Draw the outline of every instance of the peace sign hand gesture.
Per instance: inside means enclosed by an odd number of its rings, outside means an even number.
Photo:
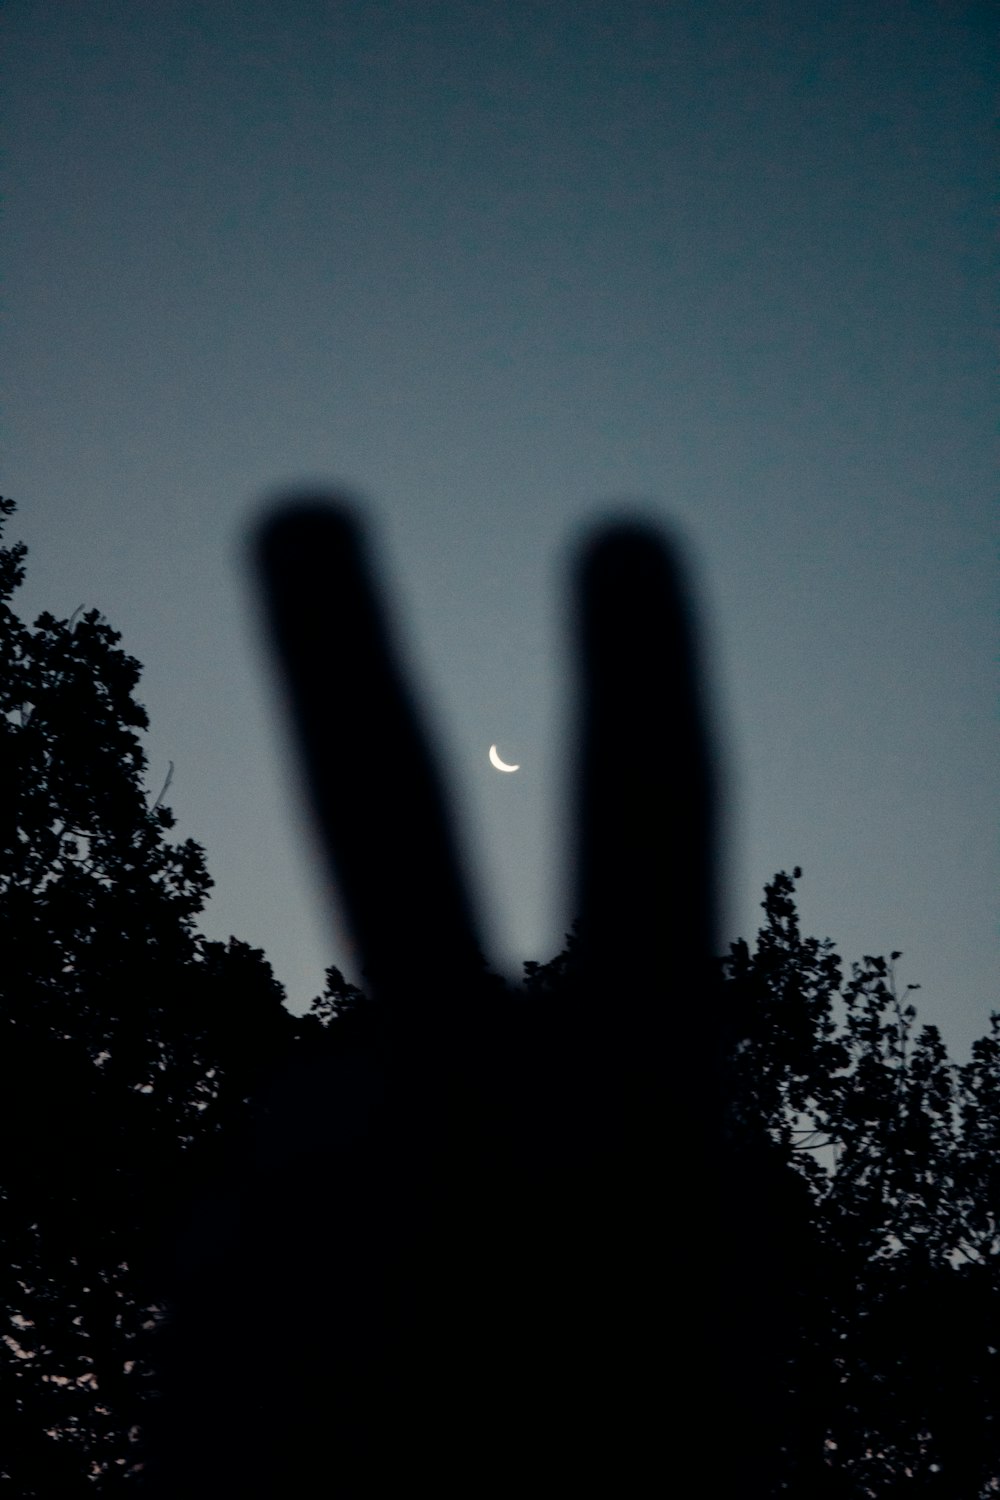
[[[207,1450],[187,1466],[187,1494],[393,1496],[414,1489],[453,1497],[588,1492],[635,1496],[691,1472],[684,1494],[704,1490],[706,1445],[725,1411],[723,1451],[711,1443],[712,1494],[738,1473],[740,1494],[754,1495],[761,1408],[747,1382],[753,1352],[729,1326],[739,1291],[723,1168],[723,1045],[713,978],[714,776],[682,572],[671,548],[644,524],[613,524],[588,543],[577,568],[580,687],[576,867],[578,934],[557,987],[516,994],[486,972],[433,755],[407,687],[350,509],[310,497],[284,507],[264,526],[257,548],[273,643],[295,726],[317,831],[356,941],[373,1001],[319,1069],[296,1076],[284,1127],[245,1218],[225,1295],[253,1304],[253,1350],[233,1317],[223,1358],[253,1360],[255,1388],[203,1405],[187,1439]]]

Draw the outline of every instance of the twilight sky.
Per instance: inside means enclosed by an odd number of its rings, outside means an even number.
[[[726,939],[757,932],[764,880],[799,862],[804,930],[835,939],[844,960],[901,948],[900,982],[921,983],[920,1010],[962,1058],[996,1002],[994,600],[988,509],[993,490],[991,305],[992,29],[989,6],[949,1],[660,0],[171,0],[10,0],[5,9],[4,492],[20,505],[8,536],[31,546],[22,613],[99,607],[143,664],[152,798],[173,760],[177,832],[204,843],[216,885],[203,928],[264,947],[296,1010],[318,992],[330,961],[358,980],[348,936],[322,912],[285,734],[260,648],[260,607],[248,578],[245,537],[266,496],[300,481],[345,487],[363,500],[434,722],[501,961],[551,957],[567,925],[562,807],[570,761],[567,557],[586,522],[626,502],[682,535],[701,599],[729,785]],[[491,741],[522,771],[503,776],[486,759]],[[362,709],[343,703],[345,734]]]

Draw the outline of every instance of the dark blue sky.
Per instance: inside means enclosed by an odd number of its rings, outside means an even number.
[[[11,3],[5,8],[4,481],[31,552],[24,610],[100,607],[144,664],[153,796],[172,760],[179,831],[204,843],[217,885],[204,927],[263,945],[298,1008],[334,960],[355,977],[347,935],[324,926],[279,722],[258,649],[259,607],[247,583],[243,538],[266,493],[299,480],[346,485],[367,501],[493,918],[495,950],[509,963],[556,952],[564,929],[561,809],[568,767],[565,561],[582,525],[613,503],[635,503],[681,532],[700,586],[730,780],[727,937],[755,932],[764,879],[799,862],[805,929],[835,938],[845,958],[902,948],[901,981],[922,983],[921,1007],[961,1055],[995,1003],[996,910],[993,574],[987,507],[993,491],[991,314],[992,34],[989,7],[925,0],[883,4],[679,3],[370,3]],[[503,777],[486,760],[491,741],[523,770]]]

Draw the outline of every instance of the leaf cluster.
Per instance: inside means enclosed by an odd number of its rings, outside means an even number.
[[[171,810],[152,804],[144,783],[146,759],[139,736],[148,719],[135,694],[141,669],[96,610],[61,620],[46,612],[29,628],[9,603],[24,576],[24,545],[0,548],[0,953],[0,1129],[3,1139],[0,1299],[3,1309],[0,1376],[6,1430],[0,1472],[13,1494],[71,1494],[84,1480],[104,1488],[139,1475],[142,1416],[155,1385],[155,1333],[164,1316],[165,1269],[157,1260],[165,1226],[216,1166],[221,1142],[234,1139],[264,1066],[286,1042],[293,1024],[263,954],[238,941],[209,942],[195,928],[211,884],[200,845],[170,840]],[[13,513],[12,502],[2,500],[0,524]]]
[[[854,963],[848,980],[830,941],[801,937],[794,902],[796,871],[778,873],[766,888],[763,924],[754,953],[740,940],[721,963],[728,1020],[736,1040],[730,1060],[733,1138],[764,1137],[788,1173],[806,1183],[810,1241],[800,1286],[800,1312],[788,1358],[790,1406],[802,1431],[823,1432],[823,1477],[791,1431],[787,1439],[789,1473],[813,1474],[808,1482],[847,1495],[914,1493],[985,1496],[1000,1482],[1000,1451],[992,1410],[1000,1336],[1000,1231],[997,1217],[1000,1206],[1000,1015],[993,1013],[989,1035],[975,1042],[968,1064],[951,1063],[937,1027],[919,1024],[910,985],[900,994],[896,972],[899,952]],[[801,1418],[805,1391],[818,1419],[811,1428]]]

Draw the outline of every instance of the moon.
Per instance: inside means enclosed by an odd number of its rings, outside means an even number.
[[[509,773],[519,770],[519,764],[509,764],[504,762],[499,755],[495,744],[489,748],[489,758],[492,764],[497,770]]]

